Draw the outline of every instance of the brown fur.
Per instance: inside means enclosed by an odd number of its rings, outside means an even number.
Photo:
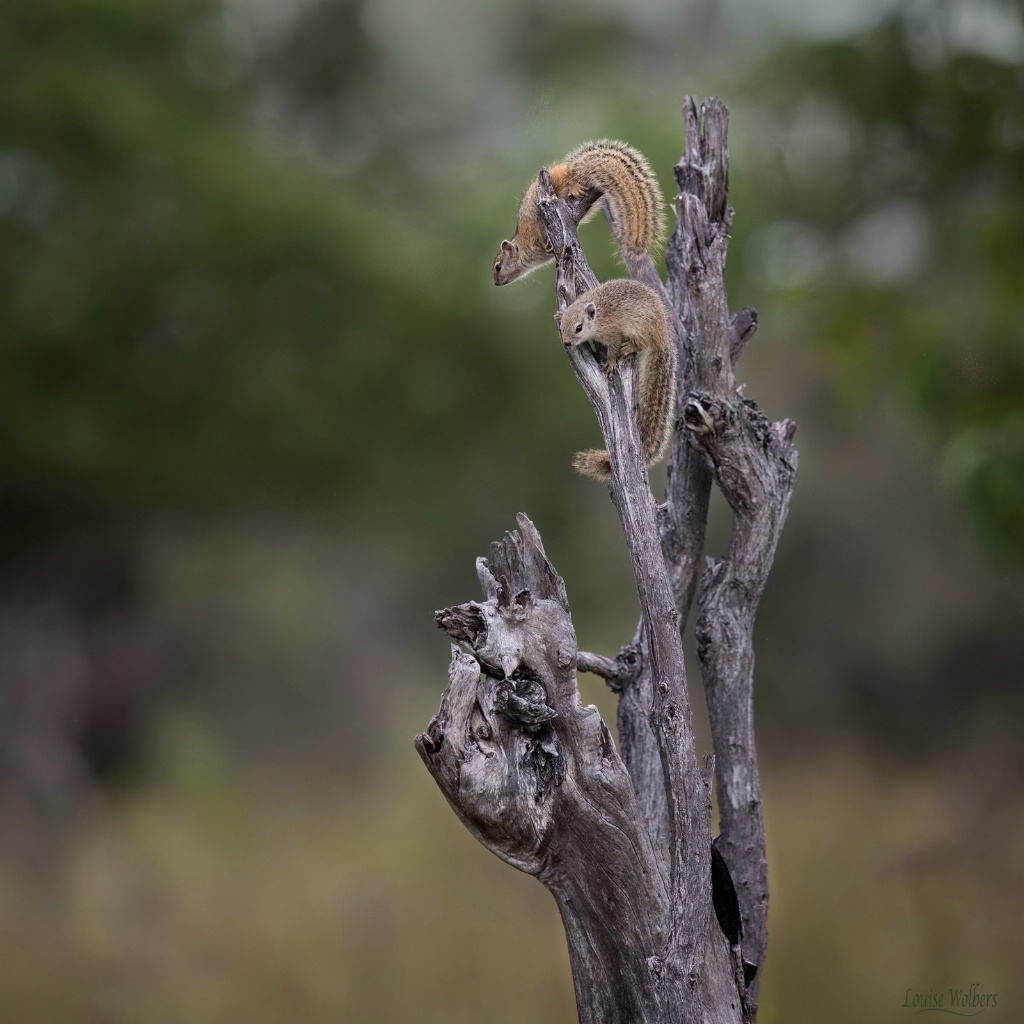
[[[675,398],[676,351],[666,310],[659,296],[650,288],[634,280],[620,279],[607,282],[583,294],[562,313],[556,316],[563,344],[568,347],[591,341],[599,342],[607,347],[607,374],[615,372],[618,359],[636,352],[639,361],[638,386],[639,430],[647,464],[652,465],[663,456],[672,432]],[[572,465],[582,474],[604,481],[611,475],[608,452],[601,450],[587,450],[576,454]]]
[[[645,158],[637,151],[624,143],[612,140],[601,140],[583,144],[549,169],[556,195],[563,198],[571,195],[585,202],[585,220],[594,215],[600,205],[605,209],[625,265],[634,274],[651,256],[651,251],[659,246],[664,232],[664,217],[660,187]],[[504,241],[493,263],[494,284],[500,285],[512,282],[551,260],[553,255],[548,248],[536,203],[537,182],[535,178],[527,188],[518,210],[515,237]]]

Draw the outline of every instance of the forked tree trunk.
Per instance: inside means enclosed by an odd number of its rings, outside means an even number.
[[[787,511],[797,463],[791,421],[773,424],[736,390],[733,369],[757,324],[752,310],[730,315],[722,276],[733,210],[728,204],[727,110],[716,98],[698,107],[691,96],[684,101],[687,151],[675,169],[677,224],[666,251],[667,284],[650,264],[637,275],[662,294],[672,316],[679,352],[678,403],[666,501],[659,507],[651,494],[634,417],[635,367],[627,358],[609,380],[594,353],[582,346],[568,350],[569,361],[595,409],[612,459],[611,489],[633,565],[642,616],[634,636],[614,659],[577,650],[563,581],[546,558],[538,532],[526,516],[476,564],[484,598],[438,612],[437,621],[453,640],[449,688],[416,748],[455,812],[481,843],[512,865],[537,877],[552,891],[565,925],[580,1021],[584,1024],[722,1024],[753,1021],[766,942],[767,886],[764,832],[753,724],[753,621]],[[556,308],[562,310],[596,282],[578,242],[579,206],[556,198],[546,171],[541,171],[538,204],[557,261]],[[680,634],[695,598],[698,655],[715,751],[697,763]],[[732,537],[725,557],[708,563],[699,581],[711,482],[720,488],[734,513]],[[578,670],[601,674],[618,695],[619,752],[595,708],[581,706],[575,678]],[[711,772],[718,800],[721,835],[711,843]]]

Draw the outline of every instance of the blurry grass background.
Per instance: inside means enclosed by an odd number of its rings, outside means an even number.
[[[487,855],[460,826],[418,762],[410,740],[436,709],[449,658],[431,611],[477,596],[473,560],[526,510],[566,580],[581,646],[611,654],[631,635],[637,607],[613,509],[601,489],[570,474],[569,456],[596,439],[593,417],[555,345],[548,275],[494,290],[489,265],[530,176],[587,137],[624,137],[649,155],[667,193],[682,144],[681,95],[722,95],[731,110],[731,305],[756,305],[762,325],[738,373],[769,416],[799,421],[800,481],[758,622],[758,706],[772,890],[761,1019],[772,1022],[903,1020],[906,994],[977,985],[998,998],[989,1020],[1020,1020],[1024,841],[1020,627],[1024,554],[1024,288],[1024,31],[1018,6],[998,0],[676,3],[347,0],[169,0],[8,0],[0,14],[0,943],[0,1019],[23,1023],[575,1020],[562,927],[544,890]],[[599,277],[618,273],[603,221],[583,229]],[[614,701],[587,676],[580,689],[613,723]],[[716,507],[708,553],[727,544],[727,510]]]

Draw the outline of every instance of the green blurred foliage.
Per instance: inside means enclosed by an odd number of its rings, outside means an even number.
[[[204,0],[148,5],[128,0],[11,0],[0,17],[0,500],[9,517],[60,527],[69,520],[260,504],[323,510],[386,529],[410,529],[408,494],[448,494],[416,505],[415,522],[454,537],[451,508],[478,509],[482,493],[505,505],[480,527],[494,529],[510,507],[528,507],[560,528],[566,505],[548,497],[576,438],[590,438],[588,414],[566,374],[543,371],[537,280],[500,296],[487,289],[485,268],[501,234],[510,233],[514,197],[528,171],[580,138],[630,124],[630,138],[663,167],[679,152],[680,128],[646,100],[649,80],[630,85],[630,69],[672,54],[685,22],[605,8],[580,33],[577,7],[441,8],[435,14],[346,0],[313,4],[261,27]],[[928,421],[940,447],[942,466],[989,550],[1024,559],[1024,432],[1019,254],[1024,126],[1020,63],[944,44],[938,7],[920,5],[859,36],[827,42],[789,41],[763,61],[733,104],[752,159],[734,170],[741,216],[730,276],[736,296],[798,308],[806,336],[827,341],[842,358],[842,382],[850,395],[890,385]],[[466,66],[432,63],[423,52],[437,33],[461,32]],[[603,243],[593,248],[600,274],[618,272]],[[596,90],[594,64],[609,70]]]
[[[456,447],[470,465],[489,440],[466,425],[485,407],[501,413],[507,430],[534,447],[557,428],[540,414],[555,405],[541,380],[522,386],[523,347],[514,344],[515,315],[484,317],[479,296],[462,302],[457,282],[467,277],[466,240],[460,226],[386,203],[357,182],[321,172],[258,135],[245,116],[243,75],[232,70],[238,59],[211,28],[212,4],[194,0],[154,6],[126,0],[6,4],[0,20],[0,491],[6,510],[27,508],[59,530],[85,513],[102,518],[256,504],[362,509],[360,495],[386,522],[390,501],[432,490]],[[423,502],[419,513],[448,521],[440,503]]]
[[[925,421],[936,442],[944,477],[968,510],[976,536],[993,557],[1024,567],[1024,294],[1020,284],[1024,210],[1024,68],[1020,51],[1020,11],[1008,5],[990,4],[1006,18],[1005,45],[1017,58],[957,47],[950,29],[958,6],[917,5],[858,36],[814,45],[792,41],[779,47],[751,78],[763,164],[775,168],[758,181],[775,222],[746,254],[799,312],[802,332],[824,344],[840,359],[842,390],[853,399],[881,389],[893,391]]]
[[[758,304],[764,327],[741,369],[781,357],[780,334],[802,357],[816,341],[829,360],[821,407],[837,387],[852,410],[882,392],[897,395],[930,425],[945,473],[993,553],[1019,559],[1024,491],[1019,268],[1022,57],[972,49],[948,29],[955,11],[1003,11],[1020,33],[1020,18],[1006,5],[918,4],[855,36],[764,40],[754,62],[755,23],[734,46],[739,17],[703,6],[603,7],[578,30],[584,3],[405,5],[397,0],[332,0],[296,5],[180,0],[156,7],[131,0],[11,0],[0,14],[0,549],[6,567],[34,541],[52,547],[85,526],[139,552],[176,515],[228,525],[270,510],[385,550],[391,587],[418,609],[464,598],[472,559],[524,509],[541,525],[556,563],[572,584],[582,640],[625,632],[633,593],[610,504],[566,470],[571,452],[596,440],[594,419],[556,347],[547,274],[499,291],[489,285],[489,262],[502,235],[512,234],[515,197],[535,169],[587,136],[623,135],[647,153],[665,185],[683,139],[677,104],[682,90],[726,93],[733,111],[733,197],[738,213],[728,272],[732,305]],[[586,226],[583,237],[600,276],[618,273],[603,222]],[[754,386],[770,415],[789,415],[799,385],[791,373],[779,410]],[[124,599],[159,604],[162,581]],[[904,656],[885,672],[907,678]]]

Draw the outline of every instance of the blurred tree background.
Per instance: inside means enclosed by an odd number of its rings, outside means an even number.
[[[1017,5],[991,0],[670,3],[357,0],[7,0],[0,12],[0,806],[0,1017],[20,1022],[439,1021],[575,1020],[561,926],[546,894],[478,848],[450,813],[416,758],[410,739],[436,709],[448,658],[430,611],[476,595],[473,559],[527,510],[567,582],[581,645],[611,654],[630,635],[637,613],[613,509],[601,489],[570,474],[569,456],[597,437],[592,415],[555,345],[549,275],[496,291],[489,260],[513,227],[516,198],[537,168],[590,136],[624,137],[648,154],[668,194],[682,144],[681,95],[722,95],[731,110],[732,198],[737,211],[728,282],[733,306],[756,305],[763,325],[739,371],[763,409],[800,422],[801,480],[758,625],[759,699],[773,896],[762,1020],[898,1020],[906,993],[977,983],[1000,996],[994,1020],[1018,1017],[1022,860],[1020,630],[1024,560],[1024,25]],[[603,221],[583,232],[599,277],[618,273]],[[581,678],[582,695],[615,717],[596,680]],[[708,550],[725,545],[729,519],[718,508]]]

